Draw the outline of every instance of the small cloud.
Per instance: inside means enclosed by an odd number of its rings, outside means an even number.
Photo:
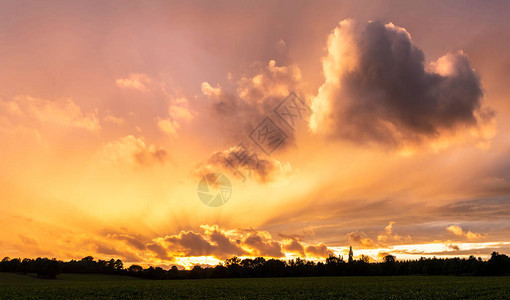
[[[411,241],[411,236],[403,237],[397,234],[393,233],[393,226],[396,222],[391,221],[385,228],[385,232],[377,236],[377,240],[379,244],[379,246],[383,246],[388,243],[393,243],[397,242],[398,243],[407,242]]]
[[[478,233],[474,233],[470,231],[465,232],[460,226],[456,225],[451,225],[446,228],[447,231],[449,231],[455,235],[459,237],[465,237],[470,240],[474,240],[479,239],[483,237],[483,235]]]
[[[168,117],[162,118],[158,118],[157,124],[159,129],[167,135],[172,138],[176,138],[178,135],[178,131],[181,127],[182,123],[191,121],[193,119],[193,115],[189,108],[187,99],[182,97],[181,98],[173,99],[170,102],[168,110]]]
[[[160,119],[157,123],[159,129],[167,135],[173,138],[177,138],[178,134],[177,132],[180,126],[175,120],[165,119]]]
[[[212,87],[208,82],[202,82],[201,89],[202,93],[207,96],[212,97],[217,97],[221,95],[222,93],[221,87],[218,84],[216,88]]]
[[[117,79],[116,82],[117,86],[122,88],[126,88],[139,90],[144,92],[148,91],[147,84],[150,83],[150,78],[146,75],[142,73],[134,73],[129,75],[129,76],[130,77]]]
[[[240,145],[241,146],[232,147],[223,151],[218,151],[213,153],[206,162],[199,165],[196,172],[199,177],[212,172],[212,170],[220,168],[220,169],[228,172],[240,178],[246,179],[245,178],[252,175],[260,183],[267,183],[276,181],[290,172],[290,164],[283,164],[278,160],[270,158],[265,159],[260,157],[257,153],[246,148]]]
[[[114,239],[124,241],[129,245],[139,250],[145,250],[145,244],[140,239],[140,237],[135,237],[128,234],[120,233],[119,234],[115,233],[113,234],[107,234],[107,238],[111,238]]]
[[[23,243],[25,245],[37,246],[38,244],[37,240],[34,239],[20,234],[18,235],[20,239]]]
[[[391,221],[385,228],[383,233],[377,235],[377,242],[375,242],[370,238],[363,232],[356,231],[347,234],[349,241],[364,248],[370,248],[385,247],[391,244],[399,244],[411,241],[411,236],[403,237],[393,232],[393,226],[396,222]]]
[[[96,113],[83,113],[80,107],[70,99],[55,101],[23,95],[15,97],[12,101],[0,102],[0,117],[3,113],[7,118],[11,120],[11,123],[22,124],[28,127],[39,127],[35,122],[42,124],[49,124],[72,128],[76,128],[91,131],[96,131],[101,129]]]
[[[300,241],[295,238],[291,238],[282,244],[282,247],[284,251],[292,253],[295,253],[301,256],[301,257],[305,257],[305,250],[303,246],[300,242]]]
[[[120,126],[125,124],[125,119],[121,117],[116,117],[112,115],[107,115],[104,119],[105,122],[112,123]]]
[[[248,235],[243,241],[243,245],[249,247],[253,256],[266,256],[278,258],[284,256],[282,252],[282,247],[280,243],[272,240],[271,235],[265,232],[252,231]]]
[[[163,247],[161,245],[154,243],[150,243],[152,244],[147,244],[146,248],[156,255],[156,257],[162,260],[171,261],[173,261],[173,258],[169,256],[167,250]]]
[[[364,248],[374,248],[377,246],[371,238],[367,237],[365,233],[357,231],[353,232],[351,232],[347,234],[350,243],[352,243],[360,246]]]
[[[382,252],[378,252],[377,257],[380,260],[385,259],[383,258],[389,255],[391,255],[391,253],[384,251],[380,251]]]
[[[243,138],[267,116],[271,114],[276,106],[293,90],[299,90],[301,86],[301,73],[298,67],[294,65],[282,66],[278,66],[275,60],[270,60],[267,64],[259,65],[256,71],[248,75],[242,76],[238,79],[231,75],[230,78],[235,86],[235,91],[228,91],[223,89],[217,84],[215,88],[208,82],[202,82],[202,94],[206,100],[205,103],[210,106],[210,110],[211,114],[208,121],[209,125],[219,126],[222,132],[227,134],[226,138],[237,140]],[[290,144],[295,140],[292,132],[291,137],[283,144]]]
[[[320,243],[316,245],[310,245],[305,247],[305,250],[307,257],[322,258],[326,258],[335,253],[324,244]]]
[[[173,119],[183,121],[190,121],[193,119],[193,115],[189,108],[188,100],[184,97],[180,97],[171,101],[168,111],[169,116]]]
[[[461,248],[457,245],[455,245],[451,243],[450,242],[447,246],[447,249],[457,251],[461,250],[459,249]]]
[[[139,138],[132,135],[128,135],[117,140],[106,144],[103,147],[103,154],[106,159],[112,162],[133,164],[143,166],[148,166],[156,164],[162,164],[166,161],[167,154],[166,150],[151,144],[146,144],[143,138]]]

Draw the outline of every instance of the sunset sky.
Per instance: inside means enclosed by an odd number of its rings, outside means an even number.
[[[498,1],[347,1],[1,1],[0,14],[0,256],[78,259],[90,255],[97,259],[121,258],[125,264],[190,267],[194,264],[215,264],[231,256],[322,259],[332,254],[346,256],[350,244],[356,257],[365,254],[378,261],[389,252],[399,259],[438,256],[488,256],[494,251],[510,254],[510,15],[510,2]],[[233,186],[229,200],[216,208],[204,204],[196,191],[201,177],[212,172],[224,174]],[[270,123],[284,136],[271,151],[256,144],[260,126]],[[245,164],[233,162],[241,144],[253,160]],[[294,117],[286,120],[285,106]]]

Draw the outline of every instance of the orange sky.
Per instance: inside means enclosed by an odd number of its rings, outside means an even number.
[[[0,202],[0,256],[76,259],[89,255],[99,258],[117,257],[126,262],[164,266],[215,263],[233,255],[321,259],[333,253],[344,255],[351,244],[356,255],[367,254],[376,259],[388,252],[402,259],[424,256],[488,256],[493,250],[510,254],[510,158],[509,87],[506,80],[510,65],[509,4],[504,2],[414,3],[407,1],[353,1],[211,2],[67,1],[35,2],[5,1],[0,4]],[[196,190],[202,174],[221,172],[231,181],[232,193],[227,203],[216,208],[202,203]],[[287,135],[285,141],[267,156],[249,136],[267,116]],[[276,115],[274,109],[293,90],[310,106],[292,128]],[[241,141],[260,160],[235,170],[228,165]]]

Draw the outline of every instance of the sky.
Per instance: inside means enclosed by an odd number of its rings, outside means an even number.
[[[489,257],[492,251],[510,254],[510,112],[508,76],[510,69],[510,3],[502,1],[241,1],[1,1],[0,12],[0,256],[78,259],[90,255],[98,259],[119,258],[128,264],[189,267],[195,264],[213,265],[232,256],[321,260],[331,255],[345,255],[351,245],[355,256],[367,255],[376,262],[389,253],[402,260],[423,257]]]

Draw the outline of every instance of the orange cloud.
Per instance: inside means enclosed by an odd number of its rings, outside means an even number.
[[[292,91],[301,91],[301,76],[299,68],[293,65],[287,66],[277,66],[275,61],[271,60],[267,65],[260,67],[252,74],[243,76],[239,79],[231,79],[235,86],[235,91],[230,91],[222,89],[219,85],[213,88],[209,82],[202,82],[202,93],[210,110],[207,112],[211,115],[207,122],[208,126],[219,126],[218,130],[226,134],[225,139],[229,139],[234,142],[245,137],[259,123],[266,117],[270,115],[275,107]],[[292,142],[292,136],[289,142]]]
[[[0,100],[0,116],[3,115],[8,121],[11,126],[22,125],[28,127],[34,127],[40,129],[40,125],[49,124],[66,127],[82,129],[90,131],[96,131],[101,128],[96,113],[83,113],[80,107],[70,99],[66,99],[61,101],[52,101],[45,99],[28,96],[17,96],[11,101],[4,102]]]
[[[480,239],[484,236],[478,233],[474,233],[470,231],[465,232],[460,226],[456,225],[451,225],[446,228],[447,232],[448,231],[459,237],[465,237],[470,240]]]
[[[349,241],[350,242],[360,246],[364,248],[370,248],[385,247],[390,244],[394,244],[408,242],[412,241],[410,236],[405,237],[405,238],[397,234],[393,233],[393,226],[396,222],[391,221],[385,228],[384,232],[377,235],[377,243],[366,235],[364,232],[352,232],[347,234]]]
[[[355,232],[351,232],[347,234],[350,243],[353,243],[360,246],[364,248],[373,248],[377,247],[373,240],[365,235],[365,233],[356,231]]]
[[[128,88],[137,90],[145,92],[149,91],[148,87],[146,85],[151,82],[150,78],[146,75],[141,73],[132,73],[134,74],[130,74],[127,78],[120,78],[115,81],[118,87],[124,88]]]
[[[410,236],[405,237],[405,238],[397,234],[393,233],[393,226],[396,222],[391,221],[385,228],[385,232],[384,233],[377,236],[377,240],[379,244],[379,246],[382,246],[388,243],[397,243],[408,242],[412,241]]]
[[[274,182],[290,173],[290,164],[283,164],[278,160],[271,158],[262,158],[259,153],[246,148],[240,145],[241,146],[232,147],[223,151],[214,152],[207,161],[198,165],[196,173],[199,177],[201,177],[209,173],[220,170],[225,171],[239,178],[244,180],[249,177],[253,176],[257,182],[262,183]]]
[[[146,144],[143,138],[139,138],[132,135],[129,135],[105,144],[102,149],[103,155],[108,161],[116,163],[127,163],[133,165],[149,166],[156,163],[163,164],[167,156],[166,150],[151,144]]]
[[[221,87],[218,84],[217,87],[213,87],[207,82],[202,82],[201,86],[201,90],[204,95],[211,97],[219,97],[222,93]]]
[[[299,255],[304,258],[322,258],[327,257],[333,252],[325,245],[321,243],[315,245],[302,242],[295,238],[286,238],[281,241],[273,239],[268,232],[251,229],[239,229],[229,230],[223,229],[216,225],[211,226],[207,225],[202,225],[199,231],[182,231],[178,234],[152,239],[153,243],[160,245],[169,256],[178,258],[193,257],[206,257],[211,256],[223,260],[232,256],[248,256],[252,257],[257,256],[281,258],[285,257],[285,253],[294,253]]]
[[[324,244],[320,243],[316,245],[310,245],[305,247],[305,250],[307,257],[324,258],[331,256],[329,255],[334,255],[334,252],[330,249]]]

